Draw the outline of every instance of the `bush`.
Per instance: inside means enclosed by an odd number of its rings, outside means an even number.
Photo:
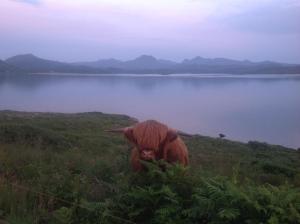
[[[276,187],[269,185],[257,186],[248,182],[247,186],[236,183],[227,178],[222,177],[210,178],[202,178],[190,175],[185,168],[177,165],[173,166],[167,165],[168,167],[165,172],[160,168],[161,166],[157,164],[147,164],[149,171],[141,174],[136,174],[126,187],[117,195],[105,202],[104,210],[102,214],[102,219],[107,223],[151,223],[155,224],[170,223],[210,223],[208,224],[238,223],[300,223],[300,194],[299,189],[291,188],[290,186]]]
[[[2,124],[0,127],[0,142],[5,143],[15,144],[17,143],[25,145],[34,146],[44,148],[46,147],[58,149],[68,148],[71,146],[66,139],[62,136],[58,134],[53,131],[36,127],[30,125],[8,124]]]
[[[144,164],[148,167],[148,172],[132,173],[128,162],[130,151],[123,138],[103,131],[114,127],[123,127],[132,124],[132,119],[116,115],[105,115],[98,113],[76,114],[49,114],[9,112],[0,112],[0,219],[4,219],[11,223],[32,223],[37,224],[76,223],[123,223],[157,223],[201,223],[299,223],[299,215],[300,159],[298,151],[282,147],[256,142],[242,143],[199,136],[184,139],[189,148],[191,168],[187,169],[177,165],[169,165],[161,162]]]
[[[297,171],[288,167],[271,163],[266,163],[262,164],[262,169],[267,173],[277,174],[281,174],[291,178],[295,176],[297,173]]]

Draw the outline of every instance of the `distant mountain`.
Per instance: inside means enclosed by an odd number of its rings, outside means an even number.
[[[7,63],[1,60],[0,61],[0,72],[15,72],[19,70],[19,69],[14,66]]]
[[[216,58],[212,59],[208,58],[205,58],[198,56],[192,59],[187,59],[183,60],[182,64],[185,65],[249,65],[253,63],[253,62],[247,60],[241,61],[229,59],[223,58]]]
[[[122,61],[114,59],[105,59],[99,60],[92,62],[82,62],[74,63],[72,64],[79,65],[88,66],[98,68],[115,68],[129,70],[140,70],[151,69],[149,70],[158,69],[162,69],[171,68],[172,66],[177,64],[176,62],[168,61],[169,60],[156,59],[155,57],[148,55],[143,55],[141,56],[136,58],[132,60],[126,61]]]
[[[27,72],[56,72],[77,73],[99,73],[104,72],[104,71],[97,69],[97,70],[90,67],[73,65],[66,63],[49,60],[44,59],[37,57],[32,54],[25,54],[23,55],[19,55],[9,58],[5,61],[8,64],[18,67]]]
[[[199,57],[199,56],[192,59],[186,59],[181,62],[177,67],[177,71],[181,73],[219,73],[242,74],[300,74],[300,65],[281,63],[268,61],[258,62],[252,62],[248,60],[244,60],[242,61],[223,58],[214,58],[214,59]]]
[[[92,62],[80,62],[74,64],[89,66],[97,68],[109,69],[114,68],[124,73],[139,73],[137,74],[152,73],[168,74],[177,73],[190,73],[194,74],[199,73],[219,73],[242,74],[284,74],[282,73],[291,74],[300,74],[300,65],[296,65],[269,61],[257,62],[252,62],[248,60],[236,60],[224,58],[206,58],[198,56],[191,59],[185,59],[179,63],[167,60],[159,59],[149,55],[143,55],[133,60],[126,61],[122,61],[115,59],[104,59]]]
[[[143,55],[141,56],[136,58],[136,59],[124,62],[123,68],[128,69],[163,69],[172,68],[172,67],[177,64],[174,62],[165,60],[157,59],[155,57],[148,55]]]
[[[121,67],[122,63],[123,63],[122,61],[111,58],[112,59],[105,59],[89,62],[81,62],[71,63],[74,65],[78,65],[91,67],[96,68],[116,68]]]
[[[95,61],[87,62],[66,63],[43,59],[30,54],[23,55],[18,55],[7,59],[4,63],[21,69],[28,72],[53,72],[76,73],[88,73],[111,74],[122,73],[145,74],[153,73],[162,74],[180,74],[189,73],[193,74],[214,73],[241,74],[300,74],[300,64],[289,64],[269,61],[257,62],[252,62],[248,60],[242,60],[242,61],[224,58],[205,58],[198,56],[191,59],[186,59],[179,63],[167,60],[159,59],[149,55],[142,55],[132,60],[124,61],[111,58],[112,59],[103,59]]]

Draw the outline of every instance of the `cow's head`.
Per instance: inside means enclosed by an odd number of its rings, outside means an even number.
[[[123,132],[125,136],[129,141],[135,145],[139,152],[141,160],[152,160],[157,159],[165,146],[178,138],[178,135],[182,135],[189,136],[189,135],[169,128],[165,125],[156,121],[152,120],[141,122],[129,127],[118,129],[110,130],[112,131]]]

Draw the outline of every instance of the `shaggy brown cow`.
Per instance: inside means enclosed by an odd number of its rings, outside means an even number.
[[[179,163],[185,166],[189,165],[188,164],[188,153],[187,148],[182,140],[178,135],[188,135],[186,134],[169,128],[165,125],[156,121],[152,120],[147,121],[138,123],[133,126],[121,129],[115,129],[110,131],[119,132],[123,132],[126,138],[135,146],[131,154],[131,163],[133,170],[138,171],[143,170],[143,166],[140,161],[141,160],[149,161],[152,160],[160,160],[162,159],[170,163]]]

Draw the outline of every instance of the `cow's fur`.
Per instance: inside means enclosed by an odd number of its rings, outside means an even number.
[[[175,130],[169,128],[165,125],[153,120],[149,120],[144,122],[138,123],[131,127],[125,129],[124,132],[125,137],[132,143],[135,144],[131,154],[131,163],[133,170],[138,171],[143,170],[143,166],[139,160],[164,160],[169,163],[179,163],[185,166],[189,165],[188,164],[188,151],[186,146],[182,140],[178,135]]]

